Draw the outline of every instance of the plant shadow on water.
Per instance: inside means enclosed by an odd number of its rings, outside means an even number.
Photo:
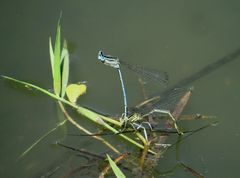
[[[27,153],[35,147],[45,138],[53,132],[62,127],[68,122],[81,131],[105,144],[109,149],[108,154],[113,155],[115,162],[118,166],[126,175],[138,177],[167,176],[173,174],[178,167],[185,169],[190,174],[196,177],[205,177],[190,166],[181,161],[178,151],[183,140],[196,133],[211,126],[215,126],[217,122],[211,122],[193,130],[183,130],[183,136],[176,129],[174,118],[178,124],[181,120],[207,120],[214,117],[196,114],[183,116],[182,112],[191,96],[193,88],[189,86],[192,82],[201,78],[232,61],[238,58],[240,54],[240,48],[232,53],[203,68],[203,69],[187,78],[180,81],[175,85],[167,89],[163,92],[152,97],[147,97],[147,93],[142,82],[140,82],[145,101],[130,110],[130,114],[140,113],[144,120],[154,128],[147,129],[148,127],[138,123],[139,128],[135,129],[127,126],[120,132],[122,124],[119,120],[99,113],[93,110],[76,105],[77,98],[86,92],[86,86],[83,84],[76,84],[68,85],[69,69],[69,56],[66,41],[61,49],[60,26],[59,21],[58,25],[54,49],[50,38],[50,55],[52,70],[54,94],[35,85],[5,76],[1,76],[6,79],[17,83],[23,85],[27,88],[39,91],[58,101],[58,103],[61,113],[66,117],[58,125],[41,137],[18,158],[23,160]],[[93,150],[93,152],[75,148],[64,144],[60,141],[55,144],[59,148],[63,148],[72,153],[64,155],[62,160],[56,162],[49,168],[44,169],[44,173],[38,176],[43,178],[52,176],[63,177],[76,177],[80,175],[104,177],[111,173],[109,163],[106,159],[106,152],[102,155],[96,154],[98,150]],[[68,106],[79,114],[103,128],[120,137],[131,145],[132,149],[126,150],[126,143],[115,146],[109,142],[103,137],[104,133],[95,134],[79,124],[69,113],[69,108],[65,109]],[[157,171],[158,162],[169,149],[175,147],[177,152],[176,161],[176,166],[173,166],[173,169],[164,171]],[[154,109],[169,110],[174,119],[170,121],[169,117],[161,114],[144,115],[144,113],[149,113]],[[146,129],[148,139],[142,135],[141,131],[143,131]],[[161,120],[161,129],[159,130],[158,126]],[[65,164],[71,164],[71,168],[67,167]],[[66,94],[68,99],[64,99]]]

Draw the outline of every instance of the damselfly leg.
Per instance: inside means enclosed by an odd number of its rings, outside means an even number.
[[[135,122],[130,124],[132,125],[132,127],[136,130],[142,129],[144,133],[144,138],[145,136],[146,141],[148,141],[148,137],[146,129],[147,128],[143,125],[147,125],[151,131],[153,130],[151,124],[148,122],[141,122],[140,124]]]
[[[155,113],[164,114],[168,116],[169,116],[173,123],[174,128],[177,130],[178,134],[182,135],[183,133],[178,127],[176,119],[175,119],[169,110],[155,109],[153,109],[153,110],[146,114],[141,117],[145,117]]]

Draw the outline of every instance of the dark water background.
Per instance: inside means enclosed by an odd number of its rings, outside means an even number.
[[[86,96],[82,97],[80,104],[94,108],[100,111],[112,114],[123,112],[122,97],[119,81],[117,79],[117,73],[98,62],[96,57],[99,49],[132,63],[168,71],[170,78],[170,86],[176,82],[235,50],[240,48],[240,2],[236,0],[202,1],[183,0],[171,1],[115,1],[11,1],[1,1],[0,12],[0,37],[1,58],[0,73],[35,83],[44,88],[51,89],[52,85],[48,47],[48,37],[54,35],[57,20],[62,9],[63,14],[62,23],[62,34],[69,42],[72,55],[70,66],[71,70],[70,78],[71,82],[87,81],[89,89]],[[191,84],[195,87],[192,98],[184,113],[200,113],[212,115],[216,115],[220,124],[216,127],[205,130],[195,135],[183,143],[180,150],[181,160],[194,168],[208,177],[237,177],[239,173],[240,127],[239,114],[240,98],[239,94],[240,88],[239,76],[240,72],[240,60],[238,59],[209,75]],[[72,158],[62,150],[52,147],[51,143],[63,137],[62,132],[55,132],[44,141],[21,161],[16,163],[16,158],[30,145],[46,132],[54,127],[58,121],[56,102],[43,95],[8,85],[2,80],[0,84],[1,105],[0,116],[0,177],[40,177],[52,165],[58,165]],[[133,106],[142,100],[141,90],[137,81],[137,77],[128,71],[123,71],[129,100],[129,105]],[[67,143],[91,150],[97,144],[100,152],[106,148],[102,144],[88,138],[70,138]],[[169,151],[161,162],[159,170],[164,171],[174,166],[176,162],[174,151]],[[178,169],[171,177],[192,177],[182,169]],[[163,89],[149,82],[148,93],[154,93]],[[185,128],[196,128],[199,122],[185,123]],[[77,131],[68,125],[69,132]],[[60,177],[56,173],[53,177]],[[62,172],[67,171],[63,167]]]

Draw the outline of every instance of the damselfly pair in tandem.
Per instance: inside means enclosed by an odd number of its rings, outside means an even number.
[[[119,75],[120,80],[122,89],[124,104],[124,112],[120,118],[120,120],[122,127],[122,131],[129,127],[130,125],[133,129],[137,130],[142,129],[144,133],[145,139],[148,140],[147,132],[146,129],[146,125],[151,130],[152,130],[152,126],[148,121],[144,121],[146,117],[154,114],[155,116],[156,114],[165,115],[171,119],[172,123],[178,134],[184,134],[180,130],[177,124],[177,122],[169,110],[163,109],[158,106],[162,105],[156,105],[159,107],[154,107],[149,110],[146,112],[129,112],[128,108],[126,91],[122,74],[120,67],[124,66],[136,73],[142,75],[147,78],[156,82],[163,83],[167,84],[168,80],[168,76],[166,72],[154,70],[147,69],[136,65],[132,65],[128,63],[118,59],[118,57],[114,57],[109,55],[105,55],[102,51],[99,51],[98,55],[98,59],[104,64],[113,68],[117,70]]]

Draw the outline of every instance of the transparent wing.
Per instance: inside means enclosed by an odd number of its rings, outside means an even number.
[[[149,102],[137,108],[133,108],[134,112],[137,112],[143,114],[143,115],[148,113],[154,109],[157,109],[168,110],[171,112],[174,110],[177,104],[182,97],[183,96],[188,92],[192,90],[192,87],[186,87],[184,88],[176,88],[171,90],[167,90],[167,92],[163,93],[161,95],[159,100],[153,100],[153,102]]]
[[[154,69],[151,69],[136,65],[130,64],[121,60],[120,63],[120,64],[124,66],[130,70],[142,76],[159,84],[167,84],[169,79],[167,72]]]

